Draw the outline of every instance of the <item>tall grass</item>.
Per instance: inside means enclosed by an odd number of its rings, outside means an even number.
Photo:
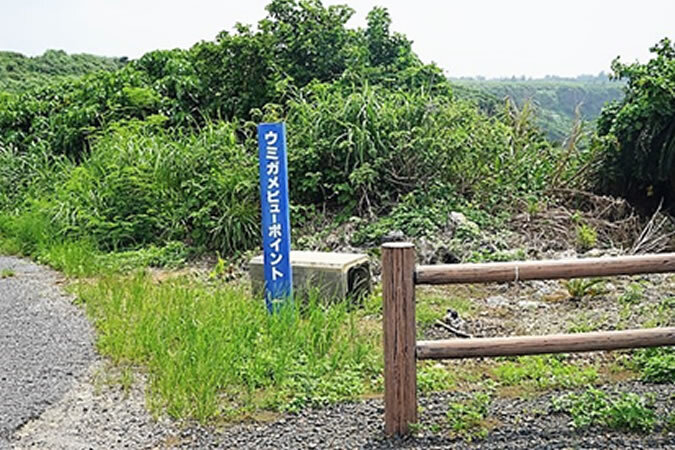
[[[284,410],[354,398],[365,392],[381,370],[379,334],[360,330],[356,322],[356,312],[350,312],[346,304],[320,305],[317,296],[312,296],[306,306],[299,311],[289,308],[276,315],[269,315],[262,301],[251,298],[243,288],[235,286],[212,287],[182,279],[157,284],[144,272],[128,278],[106,278],[96,283],[81,283],[76,289],[98,329],[98,349],[117,363],[140,365],[148,368],[150,401],[155,411],[165,411],[172,416],[197,419],[203,421],[217,417],[231,417],[254,413],[260,409]]]

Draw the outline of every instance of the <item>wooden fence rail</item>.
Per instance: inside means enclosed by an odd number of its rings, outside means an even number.
[[[598,258],[492,263],[460,264],[425,266],[418,267],[415,273],[415,284],[441,284],[507,282],[533,280],[565,279],[652,273],[675,272],[675,252],[666,254],[626,256],[607,258]]]
[[[478,338],[416,342],[415,311],[415,284],[487,283],[526,280],[560,279],[652,273],[675,272],[675,253],[618,257],[499,263],[420,266],[415,270],[415,249],[412,243],[390,243],[382,245],[382,272],[385,373],[385,432],[390,435],[409,433],[411,423],[417,423],[416,360],[577,352],[675,345],[675,327],[589,333],[490,338]]]
[[[450,359],[480,357],[511,356],[580,352],[675,345],[675,327],[665,328],[637,329],[632,330],[532,336],[460,339],[428,341],[418,341],[417,346],[416,359]]]

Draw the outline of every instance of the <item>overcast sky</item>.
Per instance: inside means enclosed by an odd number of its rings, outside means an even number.
[[[608,71],[612,59],[620,54],[624,61],[647,60],[649,47],[665,36],[675,39],[675,0],[482,0],[462,1],[398,0],[350,0],[346,1],[323,1],[328,4],[347,3],[357,12],[350,26],[363,26],[366,13],[375,5],[388,7],[393,21],[393,29],[404,33],[414,41],[414,49],[426,62],[435,61],[451,76],[521,76],[539,77],[549,74],[570,76]],[[236,22],[255,23],[265,15],[264,0],[0,0],[0,48],[35,56],[50,48],[63,49],[70,53],[88,53],[136,58],[148,51],[160,48],[188,47],[201,40],[212,40],[220,30],[230,30]]]

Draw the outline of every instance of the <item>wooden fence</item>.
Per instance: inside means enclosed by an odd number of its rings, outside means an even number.
[[[675,253],[604,258],[497,263],[440,265],[415,267],[415,249],[412,243],[387,243],[382,246],[382,279],[383,297],[385,377],[385,432],[389,435],[401,435],[409,433],[409,424],[417,422],[417,396],[416,359],[436,359],[579,352],[675,345],[675,327],[587,333],[495,338],[478,338],[426,341],[416,341],[415,309],[415,284],[479,283],[530,280],[582,278],[586,277],[651,273],[675,272]]]

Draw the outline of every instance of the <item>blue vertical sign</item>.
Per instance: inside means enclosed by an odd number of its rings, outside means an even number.
[[[268,311],[273,312],[279,308],[283,303],[292,299],[292,270],[290,258],[290,222],[288,188],[286,144],[285,123],[265,123],[258,125],[259,163],[261,190],[263,252],[265,285],[265,300]]]

